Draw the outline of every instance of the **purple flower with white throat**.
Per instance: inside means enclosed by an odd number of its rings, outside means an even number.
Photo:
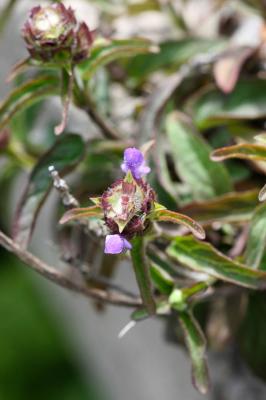
[[[129,241],[125,239],[122,235],[116,234],[112,234],[114,235],[107,235],[105,241],[105,248],[104,252],[107,254],[119,254],[127,250],[133,249]]]
[[[147,166],[143,155],[141,151],[135,148],[127,148],[124,153],[124,161],[121,165],[121,169],[126,173],[130,171],[135,179],[141,179],[142,177],[150,172],[150,167]]]

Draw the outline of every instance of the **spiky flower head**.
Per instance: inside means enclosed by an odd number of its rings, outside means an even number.
[[[154,207],[155,193],[148,183],[143,180],[142,176],[147,173],[149,168],[145,164],[143,154],[138,150],[134,148],[125,149],[124,158],[124,163],[120,166],[126,174],[125,178],[117,181],[103,193],[101,200],[101,204],[104,214],[105,223],[109,229],[110,233],[106,239],[105,252],[109,253],[116,254],[119,242],[121,247],[121,251],[129,249],[127,242],[135,235],[145,231],[149,224],[147,217]]]
[[[67,8],[61,3],[55,3],[47,6],[38,6],[33,8],[22,30],[22,34],[27,46],[28,51],[33,58],[42,61],[48,61],[55,60],[56,55],[58,60],[64,59],[78,59],[78,61],[88,56],[90,47],[92,42],[92,37],[88,27],[85,23],[78,24],[74,12],[71,8]]]

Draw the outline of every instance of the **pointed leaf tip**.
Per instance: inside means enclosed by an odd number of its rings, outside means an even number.
[[[66,212],[62,217],[59,222],[60,224],[64,224],[70,221],[79,219],[84,218],[97,217],[101,218],[103,216],[103,212],[101,207],[97,206],[90,206],[92,207],[82,208],[74,208]]]
[[[154,215],[154,220],[161,221],[170,222],[183,225],[189,229],[193,234],[195,236],[200,239],[205,239],[206,235],[204,230],[203,227],[191,218],[183,214],[182,214],[172,211],[166,209],[164,210],[155,210]]]

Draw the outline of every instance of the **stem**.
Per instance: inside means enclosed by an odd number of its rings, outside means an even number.
[[[85,111],[88,115],[101,129],[103,136],[108,139],[115,140],[121,140],[121,136],[115,128],[105,121],[101,115],[98,112],[95,106],[86,89],[81,89],[76,80],[74,80],[74,94],[75,102],[76,106]]]
[[[0,231],[0,244],[8,251],[14,254],[24,263],[33,270],[58,285],[74,292],[80,293],[86,297],[93,298],[101,301],[119,306],[132,307],[139,307],[141,303],[140,299],[125,295],[115,291],[109,292],[96,288],[92,288],[87,286],[76,269],[71,268],[70,273],[66,274],[47,264],[31,253],[21,248],[17,243]],[[76,277],[72,276],[75,270]]]
[[[153,297],[152,292],[152,288],[150,279],[149,266],[147,258],[145,252],[145,240],[142,236],[137,236],[133,241],[133,247],[131,251],[131,256],[136,278],[144,305],[146,307],[149,314],[152,315],[156,313],[156,306]]]

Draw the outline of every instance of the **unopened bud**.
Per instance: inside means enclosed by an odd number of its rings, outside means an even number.
[[[33,58],[45,62],[52,61],[56,61],[55,57],[58,56],[58,60],[73,60],[77,62],[87,57],[89,52],[92,41],[92,36],[86,24],[84,23],[79,24],[76,19],[74,12],[71,8],[66,8],[61,2],[42,7],[40,6],[35,7],[31,10],[30,15],[22,30],[22,34],[27,46],[28,51]]]

